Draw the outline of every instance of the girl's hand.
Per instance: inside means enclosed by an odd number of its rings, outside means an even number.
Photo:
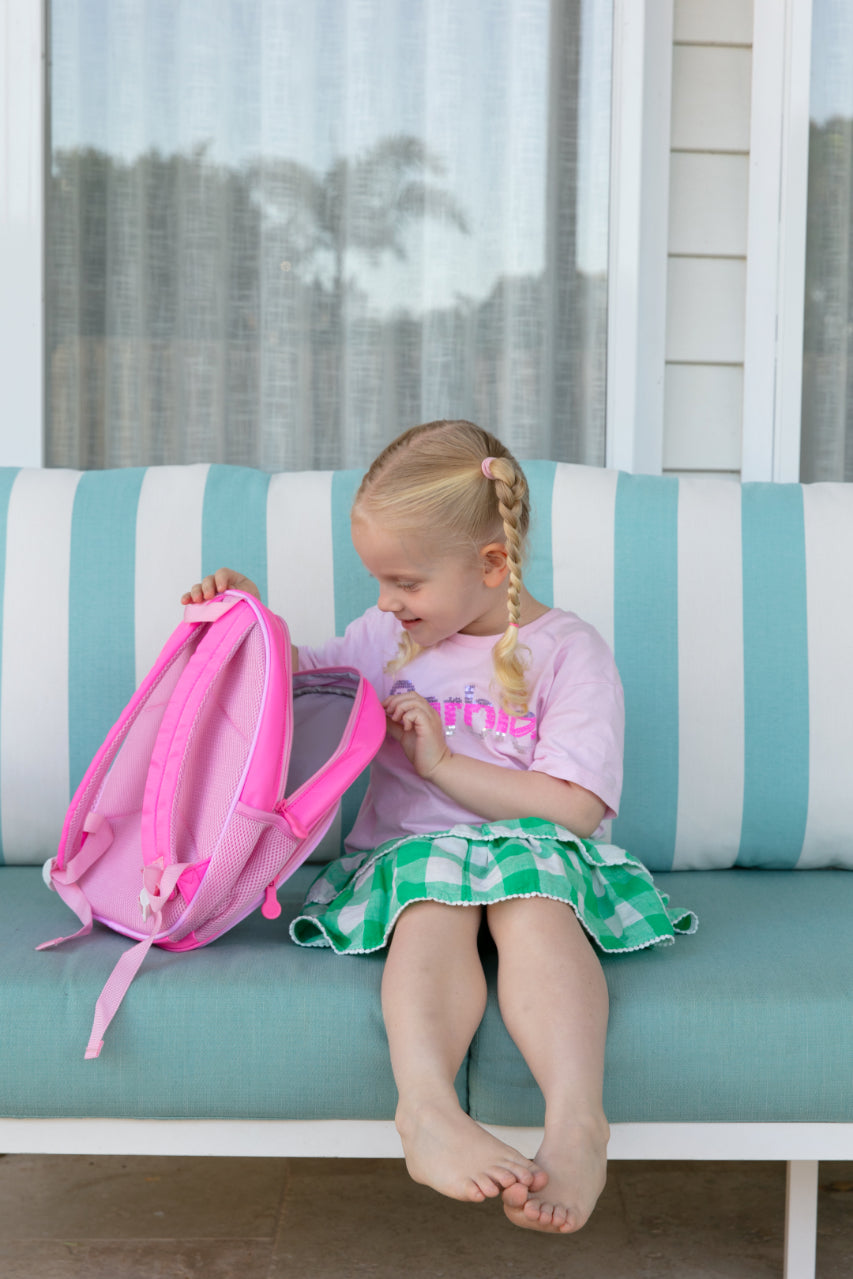
[[[420,777],[433,783],[458,805],[487,821],[529,817],[537,817],[556,823],[585,838],[592,835],[606,814],[606,804],[593,793],[576,784],[533,769],[515,768],[451,752],[445,739],[440,716],[427,701],[415,692],[410,691],[390,697],[383,703],[386,713],[388,734],[399,742]]]
[[[452,757],[444,736],[443,726],[439,715],[424,698],[413,692],[406,692],[389,697],[383,704],[387,718],[387,732],[399,742],[420,777],[428,779],[445,760]]]
[[[194,584],[181,598],[181,604],[202,603],[229,589],[241,590],[260,599],[260,593],[255,583],[237,571],[226,568],[221,568],[215,573],[204,578],[202,582]]]

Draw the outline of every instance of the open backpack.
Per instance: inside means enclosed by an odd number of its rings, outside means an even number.
[[[343,793],[373,758],[385,734],[385,714],[371,685],[353,668],[331,668],[293,673],[287,625],[250,595],[230,590],[205,604],[191,605],[94,758],[69,807],[56,856],[44,865],[45,880],[77,915],[82,926],[75,934],[44,943],[40,950],[91,933],[94,920],[138,941],[120,957],[97,1002],[86,1058],[99,1056],[106,1030],[152,944],[177,952],[197,948],[219,937],[259,906],[268,919],[281,914],[276,889],[305,861],[331,825]]]

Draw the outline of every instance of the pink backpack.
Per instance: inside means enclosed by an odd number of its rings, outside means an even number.
[[[152,943],[175,952],[200,947],[225,933],[258,906],[270,920],[281,913],[275,890],[310,854],[330,826],[343,792],[369,763],[385,734],[385,716],[374,690],[355,669],[338,668],[292,673],[290,638],[284,622],[249,595],[231,590],[206,604],[191,605],[89,767],[68,810],[57,854],[45,865],[44,876],[84,925],[73,937],[90,934],[94,920],[139,941],[123,954],[98,999],[86,1059],[99,1056],[106,1030]],[[70,939],[47,941],[41,950]]]

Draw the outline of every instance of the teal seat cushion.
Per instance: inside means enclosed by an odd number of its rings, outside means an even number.
[[[381,955],[348,957],[293,946],[286,932],[312,871],[304,867],[282,891],[283,915],[272,924],[256,914],[207,948],[181,955],[152,950],[111,1027],[100,1059],[83,1061],[95,1000],[127,940],[105,930],[45,953],[36,944],[74,928],[74,919],[32,866],[0,870],[0,1115],[28,1117],[79,1116],[176,1118],[391,1119],[397,1103],[380,1009]],[[782,872],[732,870],[662,874],[655,879],[674,902],[697,910],[701,930],[671,947],[604,959],[612,1003],[604,1099],[610,1121],[853,1121],[850,1063],[853,1059],[853,957],[849,922],[853,914],[853,874],[846,871]],[[456,1086],[474,1116],[486,1122],[537,1126],[543,1119],[542,1097],[504,1027],[494,997],[494,955],[485,956],[492,978],[488,1009]]]
[[[660,873],[654,879],[674,904],[692,907],[700,918],[699,932],[668,947],[604,959],[611,1001],[605,1080],[605,1107],[610,1121],[853,1122],[853,940],[853,874],[846,870],[795,871],[729,871]],[[470,1112],[481,1121],[537,1126],[543,1119],[541,1096],[521,1057],[504,1030],[493,993],[472,1048],[468,1075]]]
[[[271,923],[257,913],[206,948],[178,955],[152,948],[107,1034],[100,1059],[84,1062],[83,1055],[98,994],[119,956],[132,942],[98,926],[92,936],[41,953],[33,949],[42,941],[77,930],[76,920],[55,893],[48,892],[36,867],[5,867],[0,874],[0,1113],[6,1116],[83,1116],[320,1119],[393,1117],[396,1100],[380,1006],[381,957],[344,960],[332,953],[301,950],[290,941],[287,928],[313,872],[304,867],[282,891],[283,916]]]

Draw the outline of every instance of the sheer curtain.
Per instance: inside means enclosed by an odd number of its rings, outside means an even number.
[[[814,0],[812,59],[804,351],[801,474],[802,480],[853,480],[853,9],[848,0]]]
[[[94,467],[205,460],[281,469],[365,465],[381,446],[407,425],[439,416],[468,416],[489,426],[521,454],[602,464],[604,456],[607,228],[612,0],[142,0],[52,0],[47,248],[47,455],[49,464]]]

